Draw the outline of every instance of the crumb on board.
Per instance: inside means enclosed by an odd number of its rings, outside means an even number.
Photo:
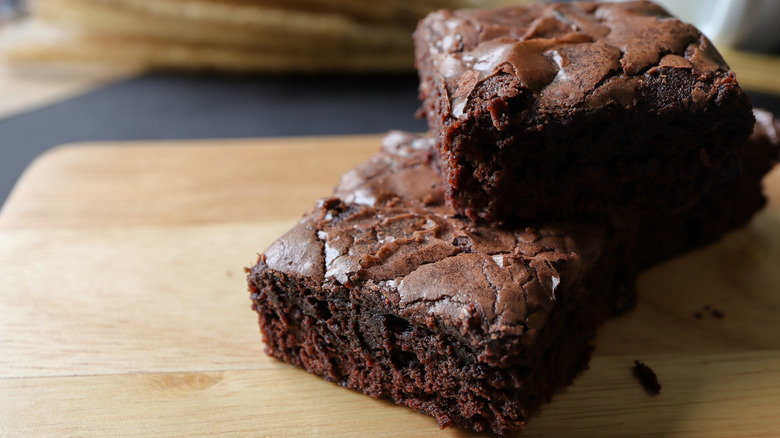
[[[655,373],[649,366],[635,359],[634,363],[633,372],[648,394],[652,395],[656,395],[660,394],[661,386]]]
[[[705,305],[701,310],[693,312],[693,317],[696,319],[700,319],[707,314],[713,318],[718,319],[722,319],[726,316],[723,312],[709,305]]]

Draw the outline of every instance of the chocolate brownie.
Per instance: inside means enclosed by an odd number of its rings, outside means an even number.
[[[590,212],[637,214],[661,214],[690,207],[714,182],[734,176],[736,154],[750,133],[754,122],[750,102],[740,89],[735,76],[708,39],[694,27],[669,16],[661,7],[646,1],[619,3],[582,2],[526,5],[492,9],[442,10],[425,17],[415,33],[417,64],[421,80],[420,94],[430,129],[436,137],[447,188],[447,201],[468,218],[502,222],[572,216]]]
[[[680,213],[667,215],[660,220],[650,215],[640,218],[636,260],[638,267],[643,269],[665,261],[672,257],[720,240],[725,234],[746,224],[765,205],[766,200],[762,192],[762,179],[780,159],[780,121],[774,119],[772,114],[763,110],[754,110],[756,122],[753,132],[740,155],[744,167],[741,176],[718,184],[702,196],[698,203],[691,209]]]
[[[499,433],[521,430],[533,411],[587,367],[595,329],[615,310],[632,302],[633,277],[619,268],[624,258],[619,228],[601,221],[556,222],[506,229],[472,223],[445,205],[441,178],[430,166],[431,141],[396,132],[386,137],[383,149],[366,163],[344,175],[332,198],[323,200],[293,228],[269,247],[248,272],[249,288],[269,355],[303,368],[330,381],[375,397],[384,397],[435,417],[442,427],[453,425]]]

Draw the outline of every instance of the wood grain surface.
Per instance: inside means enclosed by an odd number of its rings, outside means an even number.
[[[440,432],[433,418],[346,390],[265,356],[246,290],[243,268],[332,188],[341,173],[370,156],[379,146],[379,136],[65,146],[51,151],[32,164],[0,212],[0,436],[471,436],[454,428]],[[639,278],[640,303],[634,312],[609,322],[600,330],[591,367],[529,422],[526,437],[551,436],[780,436],[780,250],[780,171],[766,178],[771,203],[748,227],[728,235],[722,242],[651,269]],[[649,397],[630,373],[635,358],[654,368],[663,386],[660,396]],[[719,309],[726,316],[715,318],[705,308]]]

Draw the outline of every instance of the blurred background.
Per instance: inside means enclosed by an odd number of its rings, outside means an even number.
[[[425,131],[425,123],[414,116],[418,106],[411,34],[418,20],[431,10],[519,3],[524,0],[389,0],[383,1],[339,0],[0,0],[0,205],[29,161],[42,152],[61,143],[100,140],[186,139],[379,133],[392,129]],[[780,113],[780,0],[658,0],[671,12],[697,25],[716,43],[757,105]]]

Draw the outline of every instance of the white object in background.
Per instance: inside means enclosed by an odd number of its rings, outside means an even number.
[[[683,21],[689,22],[695,25],[717,45],[723,45],[760,51],[777,51],[780,47],[780,0],[653,0]]]

